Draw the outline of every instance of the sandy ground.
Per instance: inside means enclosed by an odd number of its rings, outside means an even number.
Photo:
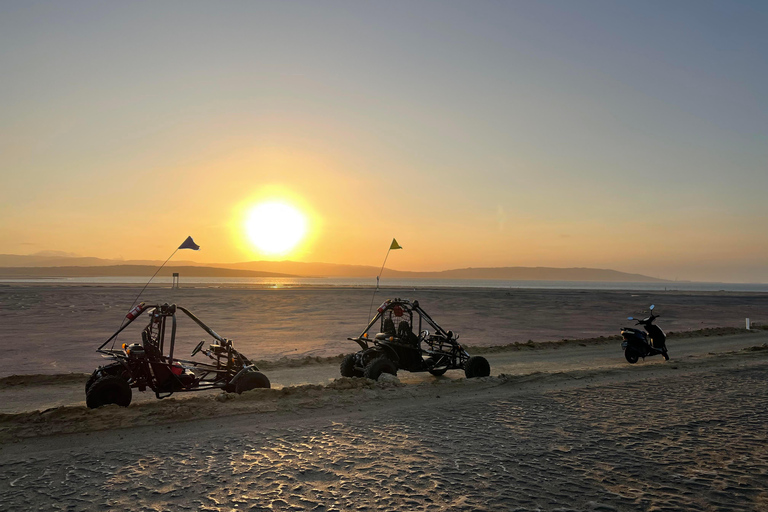
[[[491,364],[492,375],[526,375],[536,372],[552,373],[575,370],[615,369],[628,367],[620,347],[620,340],[598,344],[570,344],[566,346],[535,350],[523,350],[484,354]],[[20,379],[20,383],[13,385],[0,383],[0,413],[14,413],[66,406],[85,405],[84,385],[87,374],[58,376],[36,383],[35,379]],[[667,344],[674,361],[685,361],[702,355],[732,351],[768,343],[768,331],[754,331],[748,334],[677,339],[672,337]],[[273,388],[306,384],[327,384],[340,376],[338,362],[322,364],[314,364],[293,368],[279,366],[263,371],[271,380]],[[402,371],[397,375],[401,381],[408,384],[415,384],[432,381],[436,378],[427,373],[411,373]],[[153,393],[133,391],[133,402],[138,403],[157,401]],[[638,365],[665,364],[660,355],[639,361]],[[444,379],[459,379],[464,376],[461,370],[446,372]],[[174,396],[182,400],[191,398],[201,393],[179,393]],[[218,391],[204,392],[214,396]]]
[[[439,324],[460,334],[463,343],[472,346],[490,346],[517,342],[554,340],[616,335],[629,315],[637,316],[653,302],[662,316],[659,323],[667,332],[714,327],[743,327],[745,317],[768,325],[768,294],[754,293],[667,292],[503,289],[444,289],[385,289],[375,296],[375,305],[390,297],[416,298]],[[334,356],[352,351],[356,346],[345,338],[359,334],[367,323],[372,290],[349,288],[256,289],[252,288],[184,288],[175,290],[150,286],[141,298],[149,303],[168,302],[186,306],[221,335],[234,340],[236,347],[254,360],[274,360],[284,356]],[[91,371],[102,362],[95,349],[117,329],[138,291],[134,286],[1,285],[0,290],[0,341],[4,355],[0,360],[0,377],[17,374],[52,374]],[[187,355],[197,343],[208,336],[190,321],[180,316],[178,352]],[[130,326],[119,339],[119,343],[139,341],[143,321]]]
[[[459,370],[440,378],[407,372],[375,382],[364,379],[340,379],[336,363],[316,363],[298,367],[271,365],[266,370],[275,388],[235,395],[216,392],[183,395],[160,401],[149,393],[135,393],[131,407],[84,408],[84,374],[102,361],[88,355],[121,304],[134,291],[112,287],[33,287],[0,288],[0,325],[5,356],[0,363],[0,377],[18,372],[19,378],[0,378],[0,510],[205,510],[209,511],[272,510],[768,510],[768,331],[696,338],[681,336],[668,339],[671,362],[655,356],[632,366],[624,361],[619,341],[574,342],[488,352],[492,377],[467,380]],[[655,301],[664,316],[660,324],[668,331],[714,326],[741,326],[745,315],[758,321],[768,302],[766,294],[703,294],[518,290],[419,290],[419,299],[438,321],[464,334],[461,340],[475,346],[617,334],[626,316]],[[189,305],[222,334],[234,338],[244,352],[265,359],[297,355],[335,355],[355,348],[343,339],[361,324],[370,298],[368,291],[328,289],[276,290],[195,290],[179,290],[173,301]]]
[[[376,384],[362,379],[342,379],[325,388],[309,386],[287,390],[257,390],[225,401],[197,398],[197,405],[218,408],[211,419],[184,422],[183,402],[165,402],[120,408],[113,406],[90,412],[78,407],[38,423],[40,435],[43,425],[76,423],[82,433],[17,439],[0,445],[0,506],[5,510],[325,510],[768,510],[768,349],[692,357],[687,361],[472,380],[437,379],[428,383],[402,385],[393,381]],[[113,421],[109,431],[92,430]]]

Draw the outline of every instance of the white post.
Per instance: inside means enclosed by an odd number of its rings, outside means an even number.
[[[750,319],[748,318],[746,318],[746,329],[749,330],[750,330]]]

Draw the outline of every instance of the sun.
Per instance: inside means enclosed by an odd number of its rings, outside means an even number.
[[[267,255],[283,255],[288,253],[300,243],[307,233],[307,220],[305,215],[295,207],[285,202],[277,200],[272,200],[259,203],[248,211],[245,221],[245,229],[249,240],[259,251]]]

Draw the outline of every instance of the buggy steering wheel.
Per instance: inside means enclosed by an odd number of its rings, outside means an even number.
[[[196,355],[202,348],[205,342],[205,340],[201,340],[200,342],[193,350],[190,357],[192,357]]]

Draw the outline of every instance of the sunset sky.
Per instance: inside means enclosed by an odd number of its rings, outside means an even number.
[[[472,266],[540,266],[609,268],[673,279],[768,282],[768,2],[642,1],[560,1],[200,2],[1,2],[0,12],[0,254],[29,254],[50,250],[107,258],[164,259],[189,234],[203,249],[182,257],[208,263],[272,259],[379,265],[393,236],[406,248],[389,257],[388,267],[404,270],[436,270]],[[306,236],[293,251],[267,255],[250,241],[246,221],[252,208],[263,201],[278,201],[299,210],[306,220]]]

